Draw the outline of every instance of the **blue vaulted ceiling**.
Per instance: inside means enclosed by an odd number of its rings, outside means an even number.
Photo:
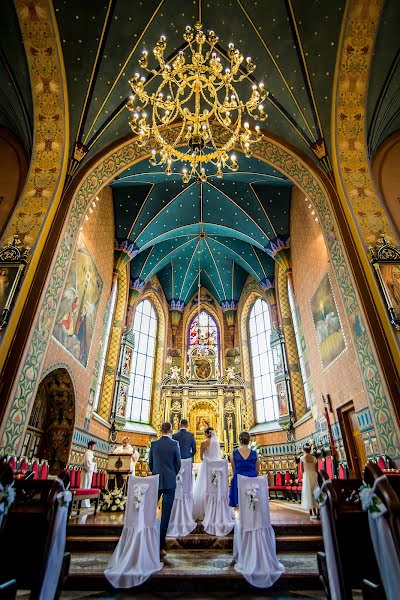
[[[245,282],[250,273],[259,283],[274,277],[274,260],[263,250],[269,241],[288,234],[291,190],[291,183],[276,170],[255,159],[249,159],[239,155],[239,172],[225,174],[223,180],[211,175],[206,183],[182,184],[179,171],[167,177],[158,167],[152,167],[146,159],[127,170],[112,183],[117,238],[129,238],[140,251],[131,262],[131,280],[147,281],[154,275],[158,276],[168,301],[174,298],[186,303],[197,289],[199,270],[201,283],[221,302],[228,300],[238,301]]]

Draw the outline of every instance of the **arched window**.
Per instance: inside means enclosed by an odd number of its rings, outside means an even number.
[[[128,399],[126,416],[127,420],[138,422],[149,423],[150,409],[156,343],[157,327],[157,317],[153,305],[149,300],[145,299],[138,304],[135,313],[133,326],[134,340],[134,349],[131,364],[130,382],[128,394]]]
[[[302,326],[299,308],[296,302],[293,287],[290,278],[288,278],[288,296],[290,309],[298,354],[300,370],[306,403],[306,407],[310,409],[310,394],[307,373],[305,355],[305,345],[304,336],[302,333]]]
[[[106,319],[103,342],[102,353],[100,359],[99,369],[94,405],[94,410],[97,411],[99,403],[105,369],[109,343],[111,330],[116,304],[118,287],[117,282],[114,282],[110,296],[108,313]]]
[[[188,349],[189,351],[194,347],[201,347],[206,349],[211,348],[215,350],[217,358],[219,355],[219,342],[218,327],[216,322],[212,316],[206,311],[203,310],[193,318],[190,324],[189,329]]]
[[[274,372],[273,355],[270,344],[272,329],[269,306],[265,300],[257,299],[254,303],[249,316],[249,332],[253,379],[255,404],[256,408],[256,419],[258,423],[262,423],[277,420],[279,415],[278,406],[278,400],[276,388],[274,381]]]

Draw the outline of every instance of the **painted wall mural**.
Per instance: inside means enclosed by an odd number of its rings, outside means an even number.
[[[103,284],[94,262],[80,235],[79,235],[75,252],[68,273],[52,336],[77,360],[86,368],[96,320],[98,306],[101,295]]]
[[[330,279],[328,273],[325,273],[310,300],[310,304],[315,331],[317,339],[317,343],[323,369],[325,370],[346,350],[346,343],[343,332]]]

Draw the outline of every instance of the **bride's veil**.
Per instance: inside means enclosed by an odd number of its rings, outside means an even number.
[[[221,455],[220,444],[216,434],[214,430],[213,432],[212,430],[211,435],[209,447],[207,452],[207,456],[209,460],[219,460],[221,459]]]

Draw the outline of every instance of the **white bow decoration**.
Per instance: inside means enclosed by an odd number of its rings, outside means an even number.
[[[148,484],[138,484],[134,485],[134,506],[138,511],[142,503],[147,490],[149,486]]]

